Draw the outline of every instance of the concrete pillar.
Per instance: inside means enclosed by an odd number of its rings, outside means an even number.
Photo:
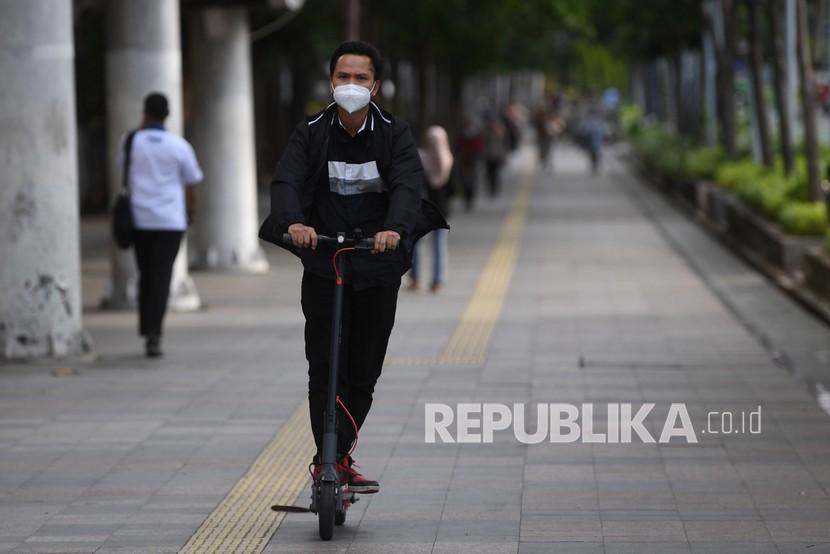
[[[0,158],[0,261],[0,358],[77,355],[88,351],[91,345],[82,328],[81,318],[77,151],[73,57],[72,0],[3,0],[0,6]]]
[[[107,0],[107,115],[110,195],[113,201],[121,185],[121,167],[118,162],[121,138],[125,132],[138,126],[142,117],[143,99],[150,92],[159,91],[168,97],[171,113],[165,124],[170,132],[182,135],[183,123],[179,0]],[[119,251],[113,243],[111,251],[111,285],[101,305],[112,308],[123,308],[135,305],[137,275],[132,251]],[[177,310],[199,309],[200,301],[195,286],[187,271],[187,249],[184,241],[175,264],[171,287],[170,308]]]
[[[250,272],[266,272],[268,264],[257,238],[258,223],[255,142],[249,25],[246,10],[242,8],[211,8],[191,11],[187,15],[190,43],[188,54],[192,69],[192,112],[191,139],[205,174],[205,179],[201,186],[195,240],[190,244],[196,248],[195,262],[199,267]]]

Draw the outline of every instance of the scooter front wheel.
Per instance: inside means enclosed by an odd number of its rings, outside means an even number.
[[[335,521],[335,487],[333,482],[321,482],[319,485],[318,511],[319,529],[319,535],[322,540],[326,541],[332,539]]]

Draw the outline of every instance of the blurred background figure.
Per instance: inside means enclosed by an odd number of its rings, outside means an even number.
[[[455,141],[455,148],[457,156],[456,175],[463,197],[465,208],[468,212],[472,210],[477,193],[477,176],[478,164],[483,149],[481,128],[477,121],[471,116],[467,115],[464,119],[461,131]]]
[[[580,131],[583,136],[583,143],[589,157],[591,170],[592,174],[597,175],[601,169],[602,159],[602,151],[605,140],[608,133],[608,125],[603,114],[601,109],[595,105],[590,105],[582,122]]]
[[[539,163],[540,167],[544,170],[550,167],[549,155],[553,139],[553,131],[550,121],[551,117],[546,107],[542,105],[534,112],[533,123],[537,138],[537,143]]]
[[[510,98],[503,111],[503,121],[506,127],[508,140],[508,147],[511,152],[517,149],[521,140],[521,133],[520,131],[522,123],[526,120],[526,111],[523,105],[514,98]]]
[[[614,87],[608,87],[603,91],[602,100],[602,110],[610,117],[616,116],[620,105],[621,97],[619,90]]]
[[[591,96],[586,96],[577,99],[568,121],[568,126],[570,137],[587,155],[591,173],[597,175],[601,168],[603,146],[609,134],[610,129],[601,103]]]
[[[449,200],[451,189],[449,183],[451,178],[454,160],[449,144],[448,134],[444,128],[434,124],[426,129],[419,152],[424,169],[424,195],[438,206],[447,219],[449,218]],[[447,229],[436,229],[415,245],[408,289],[417,290],[420,285],[419,279],[423,270],[423,260],[421,243],[425,240],[431,241],[432,247],[433,269],[430,291],[436,294],[447,284]]]
[[[509,138],[508,131],[503,119],[496,116],[496,114],[488,110],[484,115],[483,149],[487,176],[488,195],[492,198],[497,197],[500,191],[500,175],[509,147]]]

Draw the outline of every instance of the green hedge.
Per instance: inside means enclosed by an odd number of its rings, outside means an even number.
[[[754,182],[763,176],[766,171],[764,167],[750,160],[732,160],[722,163],[715,171],[714,178],[716,183],[729,190],[735,190],[739,184],[747,182]]]
[[[824,202],[809,202],[791,201],[784,204],[780,211],[778,221],[786,232],[798,235],[809,235],[820,236],[826,233],[828,226],[828,216],[826,207]]]
[[[633,137],[639,134],[643,127],[643,114],[639,107],[635,105],[625,105],[620,108],[619,116],[620,120],[620,127],[625,136],[629,137]]]
[[[644,124],[631,139],[648,169],[664,177],[683,177],[686,173],[686,163],[685,158],[688,147],[687,141],[657,125],[650,125]]]
[[[715,178],[716,173],[719,167],[725,161],[725,153],[723,149],[719,147],[703,147],[692,150],[686,154],[685,164],[686,173],[693,178],[710,180]]]
[[[808,180],[806,159],[802,149],[797,150],[794,175],[788,177],[784,176],[782,159],[779,154],[772,170],[744,157],[729,161],[721,148],[693,147],[691,142],[668,131],[660,125],[651,124],[644,120],[642,112],[635,105],[621,108],[620,117],[621,128],[639,154],[642,161],[648,169],[662,177],[704,179],[713,180],[720,186],[733,192],[746,204],[766,218],[779,223],[785,232],[797,235],[819,236],[826,234],[826,249],[830,254],[830,227],[826,205],[822,202],[807,202]],[[821,152],[821,167],[827,167],[830,162],[830,149],[824,147]]]
[[[781,210],[786,203],[793,199],[794,191],[797,186],[796,182],[793,178],[788,179],[776,174],[762,174],[755,179],[742,181],[738,183],[734,190],[735,194],[742,200],[768,219],[773,220],[777,219]]]

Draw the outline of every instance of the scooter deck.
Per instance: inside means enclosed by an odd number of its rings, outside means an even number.
[[[313,503],[308,508],[300,506],[288,505],[273,505],[269,508],[275,512],[298,513],[317,513],[316,508]],[[359,500],[358,493],[347,489],[347,490],[343,492],[343,500],[346,511],[353,504]]]

